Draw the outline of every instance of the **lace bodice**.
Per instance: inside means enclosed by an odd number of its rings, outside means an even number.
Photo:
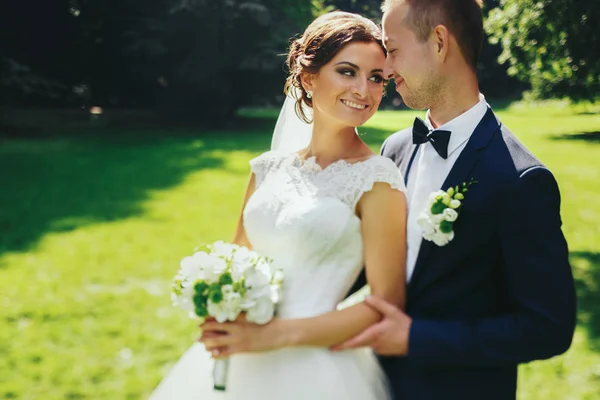
[[[340,160],[322,169],[313,157],[303,161],[297,153],[285,154],[274,152],[267,152],[252,160],[250,164],[255,177],[256,187],[244,210],[244,225],[248,239],[256,251],[273,259],[275,266],[284,270],[285,280],[279,313],[281,317],[294,318],[312,316],[334,310],[357,278],[363,265],[363,249],[359,218],[355,214],[356,205],[364,193],[370,191],[376,182],[386,182],[394,189],[405,192],[404,180],[396,165],[389,159],[377,155],[363,161],[352,163]]]

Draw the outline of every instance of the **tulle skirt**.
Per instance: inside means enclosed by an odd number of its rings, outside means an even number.
[[[233,355],[230,359],[226,391],[214,391],[212,378],[213,360],[202,344],[194,344],[183,356],[151,395],[150,400],[236,400],[240,399],[259,400],[382,400],[391,399],[385,377],[372,350],[366,348],[337,352],[333,352],[323,348],[308,347],[288,348],[269,352]]]

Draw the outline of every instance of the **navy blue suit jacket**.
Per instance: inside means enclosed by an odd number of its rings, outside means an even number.
[[[411,280],[407,287],[406,312],[413,318],[407,357],[380,357],[397,400],[475,400],[512,399],[516,398],[517,364],[547,358],[564,352],[570,347],[575,325],[576,304],[573,278],[568,259],[568,248],[561,229],[559,189],[553,175],[505,127],[501,127],[490,108],[454,165],[442,187],[445,190],[473,178],[477,181],[465,196],[459,218],[454,224],[455,239],[445,246],[440,248],[432,242],[423,240]],[[393,160],[404,174],[409,174],[408,165],[415,148],[412,142],[412,128],[392,134],[382,146],[382,154]]]

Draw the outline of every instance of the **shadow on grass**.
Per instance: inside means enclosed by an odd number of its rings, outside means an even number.
[[[596,142],[600,142],[600,131],[595,131],[593,132],[587,132],[574,134],[556,135],[551,138],[554,140],[562,140],[577,141]]]
[[[573,269],[578,298],[578,325],[586,329],[588,333],[590,345],[594,351],[600,352],[600,253],[594,252],[570,252],[570,259]]]
[[[203,169],[219,169],[224,167],[227,153],[233,151],[261,152],[268,149],[278,111],[268,110],[262,113],[256,110],[240,113],[241,117],[227,121],[222,129],[213,129],[199,122],[181,121],[170,123],[153,119],[144,114],[112,113],[111,119],[91,121],[89,115],[78,111],[57,116],[53,112],[39,113],[22,110],[11,119],[3,119],[7,124],[0,132],[0,255],[12,251],[26,251],[48,232],[65,232],[94,223],[114,221],[143,213],[143,205],[151,191],[167,189],[180,183],[189,173]],[[362,138],[376,151],[393,131],[371,127],[362,127],[358,129]]]
[[[274,120],[262,119],[247,121],[236,121],[245,128],[236,130],[206,131],[199,128],[145,131],[105,130],[99,129],[66,133],[47,134],[38,138],[5,137],[0,139],[0,233],[0,254],[13,251],[28,251],[45,233],[67,231],[95,223],[112,221],[143,214],[143,205],[151,191],[168,189],[180,183],[190,173],[204,169],[223,169],[228,152],[237,150],[259,152],[268,148]]]

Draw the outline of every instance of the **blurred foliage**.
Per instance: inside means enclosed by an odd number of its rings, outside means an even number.
[[[302,30],[318,14],[328,10],[321,0],[157,0],[142,2],[131,0],[61,0],[52,4],[38,0],[27,3],[4,4],[0,10],[0,23],[8,28],[0,33],[0,44],[15,63],[37,66],[36,75],[49,77],[63,83],[62,105],[158,108],[171,113],[186,114],[207,119],[224,119],[242,104],[257,104],[273,98],[274,93],[281,93],[285,74],[283,66],[289,38]],[[11,83],[25,93],[28,86],[22,81],[15,81],[12,70],[4,68],[0,84]],[[13,105],[25,105],[15,96],[4,96],[3,102]],[[43,103],[44,93],[40,92],[36,100]],[[33,38],[31,32],[48,36]],[[53,94],[53,104],[58,104]],[[36,8],[36,15],[29,12]]]
[[[326,5],[335,9],[350,12],[357,13],[374,20],[380,21],[381,17],[381,6],[383,2],[382,0],[323,0]]]
[[[508,63],[499,63],[499,57],[502,51],[501,45],[490,40],[489,33],[486,32],[477,67],[478,78],[480,85],[480,90],[489,98],[496,98],[513,100],[521,98],[521,93],[530,87],[527,83],[520,82],[517,78],[509,75],[507,71],[510,66]],[[501,0],[484,0],[483,16],[485,21],[491,12],[499,7]]]
[[[13,59],[9,58],[0,58],[0,85],[3,89],[2,94],[3,97],[15,97],[24,99],[31,96],[38,96],[56,99],[60,98],[66,87],[58,81],[47,79],[32,71],[31,67],[21,64]]]
[[[600,32],[595,24],[600,18],[600,3],[583,0],[500,0],[501,7],[491,11],[484,26],[490,35],[491,42],[500,44],[503,50],[498,59],[501,63],[509,62],[508,74],[531,84],[531,95],[535,98],[567,97],[573,99],[597,99],[600,89]]]
[[[118,101],[138,105],[153,101],[155,106],[178,116],[188,115],[208,119],[223,119],[229,116],[242,104],[255,102],[273,93],[273,83],[283,81],[283,57],[279,55],[286,48],[288,38],[313,18],[313,10],[318,10],[317,5],[297,0],[255,0],[251,1],[239,0],[214,1],[206,0],[172,0],[154,1],[154,8],[138,2],[119,2],[124,12],[118,13],[100,0],[88,0],[81,4],[81,15],[89,14],[88,19],[82,18],[81,32],[98,29],[92,40],[104,39],[93,50],[96,61],[111,64],[95,70],[97,78],[91,88],[114,89],[109,93],[101,93],[93,98],[94,104],[114,104]],[[120,76],[126,78],[111,85],[104,81]],[[119,60],[111,60],[111,54],[119,54]],[[114,101],[109,95],[118,96]],[[271,79],[272,74],[280,79]]]
[[[0,105],[86,108],[96,105],[111,109],[124,108],[159,110],[163,115],[201,120],[226,121],[240,106],[269,106],[281,104],[285,74],[284,61],[290,38],[302,32],[315,16],[334,9],[360,13],[380,23],[380,0],[150,0],[143,2],[132,0],[31,0],[27,2],[0,2],[0,17]],[[599,16],[600,6],[571,0],[487,0],[484,13],[489,40],[484,43],[478,67],[481,89],[489,97],[515,98],[531,86],[536,97],[592,97],[599,89],[598,33],[593,30],[590,22]],[[400,103],[398,96],[390,85],[382,108],[397,107]]]

